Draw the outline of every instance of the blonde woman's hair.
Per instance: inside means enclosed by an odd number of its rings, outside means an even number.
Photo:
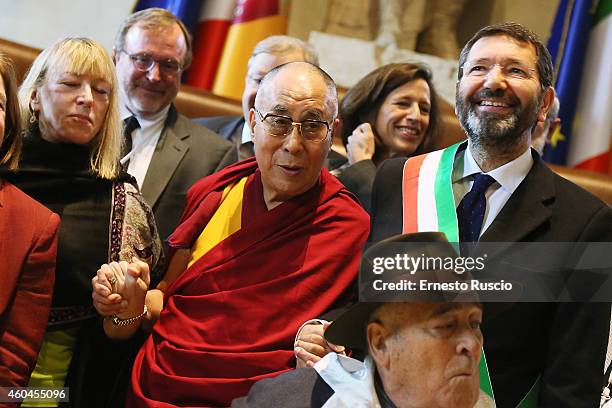
[[[90,165],[92,173],[104,179],[112,179],[117,176],[120,170],[119,160],[121,151],[122,135],[122,125],[119,117],[117,80],[112,59],[99,43],[87,38],[70,37],[58,41],[41,52],[31,66],[19,90],[19,98],[21,110],[23,128],[28,129],[32,116],[37,114],[32,111],[30,103],[34,92],[44,84],[51,70],[61,68],[75,75],[90,75],[95,78],[106,81],[111,85],[109,95],[109,105],[102,125],[98,133],[90,143]]]

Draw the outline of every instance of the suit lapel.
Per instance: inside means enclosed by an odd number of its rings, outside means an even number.
[[[189,145],[187,141],[190,136],[181,126],[175,125],[176,117],[176,113],[173,107],[171,107],[166,125],[161,135],[152,158],[143,183],[142,189],[142,194],[152,208],[154,207],[165,189],[181,161],[189,149]]]
[[[479,240],[489,242],[519,242],[549,219],[553,213],[549,207],[555,196],[554,179],[552,172],[542,163],[538,157],[534,157],[534,165],[523,181],[517,188],[499,214]]]

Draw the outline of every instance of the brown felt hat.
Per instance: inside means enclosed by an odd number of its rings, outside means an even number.
[[[331,343],[345,346],[350,349],[367,352],[367,341],[365,337],[365,327],[372,313],[386,302],[479,302],[478,293],[470,290],[429,290],[380,292],[375,290],[373,285],[374,281],[384,276],[386,282],[406,284],[411,281],[418,286],[419,280],[435,283],[441,283],[469,281],[472,277],[468,270],[459,274],[452,269],[428,268],[415,268],[409,271],[396,268],[386,269],[383,274],[372,273],[377,258],[390,258],[406,256],[416,258],[442,258],[450,262],[461,257],[454,245],[448,242],[445,235],[439,232],[423,232],[393,236],[377,243],[364,252],[360,265],[360,301],[344,313],[329,326],[325,332],[325,339]]]

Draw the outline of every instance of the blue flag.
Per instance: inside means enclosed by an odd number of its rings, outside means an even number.
[[[571,131],[582,73],[584,59],[592,21],[593,0],[561,0],[555,18],[548,46],[555,69],[556,79],[555,86],[560,103],[561,130],[553,139],[551,145],[546,147],[544,157],[546,161],[556,164],[565,165],[571,135]]]
[[[192,34],[197,25],[201,6],[204,1],[198,0],[139,0],[133,12],[149,8],[157,7],[165,9],[171,12],[181,20]]]

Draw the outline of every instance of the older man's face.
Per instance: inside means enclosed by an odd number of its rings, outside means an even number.
[[[544,120],[548,107],[541,104],[542,94],[536,66],[537,59],[535,46],[519,42],[507,36],[500,35],[481,38],[474,45],[470,51],[463,68],[463,77],[457,84],[456,111],[462,126],[473,141],[486,140],[511,145],[538,121]],[[492,67],[487,73],[486,67]]]
[[[261,53],[250,59],[248,63],[248,69],[245,81],[245,86],[242,97],[242,102],[243,114],[247,122],[250,109],[253,108],[256,94],[262,79],[269,71],[278,66],[289,62],[304,61],[304,55],[300,52],[290,52],[283,55],[277,55],[265,53]]]
[[[179,26],[175,24],[174,26],[158,31],[144,29],[137,25],[133,26],[126,34],[124,50],[115,50],[115,57],[117,76],[119,81],[122,101],[131,112],[145,118],[156,114],[168,106],[175,98],[179,89],[182,70],[174,72],[156,62],[148,71],[140,68],[134,58],[150,57],[158,61],[167,61],[170,65],[178,63],[182,65],[187,49],[185,39]]]
[[[255,111],[250,110],[249,120],[252,131],[256,158],[261,174],[265,200],[269,209],[312,188],[317,181],[331,144],[331,132],[327,132],[322,141],[306,140],[296,126],[288,136],[280,137],[271,135],[266,125]],[[300,122],[306,119],[322,121],[335,125],[336,98],[328,89],[321,77],[302,65],[293,65],[284,69],[261,88],[256,107],[263,116],[269,113],[291,118],[293,122]]]
[[[478,369],[483,341],[480,325],[482,318],[482,306],[472,303],[406,303],[394,308],[395,332],[385,342],[389,360],[387,369],[379,368],[385,389],[393,400],[393,395],[401,395],[415,407],[441,407],[472,408],[479,397],[479,373]]]

